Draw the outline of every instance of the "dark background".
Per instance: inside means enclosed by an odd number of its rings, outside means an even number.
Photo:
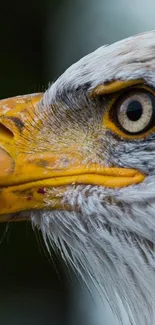
[[[71,64],[99,46],[121,39],[134,34],[155,28],[155,0],[150,1],[136,0],[132,1],[120,0],[71,0],[49,1],[30,0],[24,1],[14,0],[16,1],[0,1],[0,98],[10,97],[16,95],[44,91],[53,80]],[[55,262],[55,267],[45,250],[39,234],[33,232],[29,223],[13,224],[0,226],[0,325],[52,325],[65,324],[68,314],[68,308],[70,300],[70,278],[58,258],[51,254]]]

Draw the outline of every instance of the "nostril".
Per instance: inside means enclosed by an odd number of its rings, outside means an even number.
[[[0,124],[0,138],[1,136],[6,137],[10,139],[12,139],[14,136],[13,132],[7,127],[1,123]]]

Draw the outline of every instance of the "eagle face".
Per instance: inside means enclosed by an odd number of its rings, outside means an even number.
[[[37,94],[22,96],[0,101],[0,215],[1,221],[29,218],[34,226],[40,229],[48,249],[57,246],[63,259],[76,270],[84,281],[93,281],[100,294],[105,296],[114,312],[121,322],[120,299],[123,304],[132,324],[152,324],[155,299],[155,256],[154,252],[155,234],[155,75],[155,32],[149,32],[117,43],[109,46],[102,47],[82,59],[69,68],[44,94]]]

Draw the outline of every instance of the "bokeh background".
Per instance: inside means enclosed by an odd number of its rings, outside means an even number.
[[[66,68],[86,54],[98,47],[147,30],[155,29],[155,0],[149,0],[71,0],[24,0],[4,1],[0,1],[0,98],[21,94],[31,93],[45,90],[50,82],[54,81]],[[72,298],[70,289],[76,290],[76,281],[71,281],[70,271],[66,270],[59,258],[52,253],[52,262],[45,250],[39,234],[33,232],[28,222],[20,224],[0,225],[0,324],[5,325],[60,325],[64,324],[85,325],[117,324],[110,314],[105,310],[105,317],[97,323],[92,314],[90,318],[85,316],[84,299],[82,290],[79,296],[82,302],[77,312],[76,305],[80,303],[75,299],[72,305],[71,318],[69,308]]]

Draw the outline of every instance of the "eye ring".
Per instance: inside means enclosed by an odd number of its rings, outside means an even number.
[[[128,92],[117,99],[113,108],[111,117],[116,126],[125,133],[129,135],[138,135],[143,133],[147,131],[154,126],[155,122],[155,98],[150,92],[142,90],[138,90],[137,89]]]

